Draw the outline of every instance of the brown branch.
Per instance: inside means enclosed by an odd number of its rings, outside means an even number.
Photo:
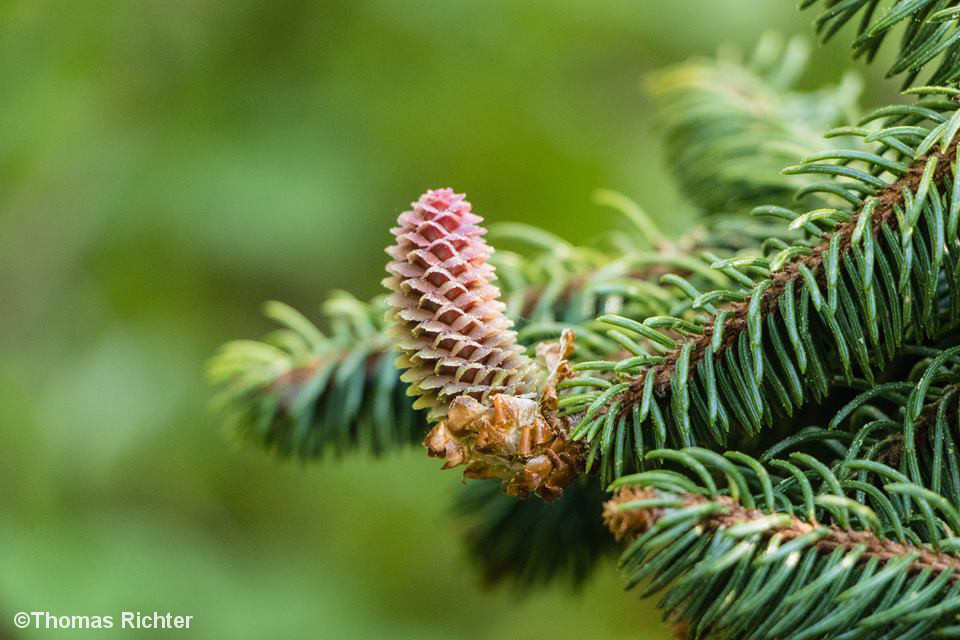
[[[897,225],[895,208],[904,204],[903,190],[908,189],[911,193],[915,193],[921,179],[924,168],[930,159],[936,158],[938,162],[934,175],[934,184],[941,185],[948,176],[960,137],[955,137],[944,151],[934,151],[915,160],[904,175],[884,188],[875,197],[879,202],[873,212],[872,231],[875,236],[879,234],[884,223]],[[834,232],[825,234],[821,243],[812,248],[811,254],[789,264],[782,270],[771,275],[772,285],[762,294],[761,313],[764,317],[777,309],[788,283],[801,281],[799,265],[804,265],[816,274],[823,275],[819,271],[823,261],[823,253],[827,251],[834,236],[839,233],[841,237],[840,249],[841,254],[849,249],[862,207],[849,222],[840,224]],[[731,313],[723,327],[724,334],[720,349],[715,352],[715,357],[735,344],[741,333],[746,330],[750,296],[743,301],[730,306]],[[665,355],[666,361],[656,367],[656,393],[661,396],[667,393],[681,350],[679,346]],[[703,334],[693,339],[694,346],[690,355],[690,374],[694,375],[697,363],[702,359],[712,340],[713,326],[708,324]],[[627,397],[632,401],[637,401],[642,393],[644,381],[639,378],[632,383]]]
[[[936,573],[952,568],[954,580],[960,579],[960,559],[954,555],[879,537],[871,531],[846,529],[835,526],[808,522],[793,516],[788,524],[768,530],[763,535],[770,537],[774,534],[778,534],[784,543],[825,527],[827,534],[811,545],[824,552],[831,552],[837,549],[851,551],[861,545],[865,548],[860,562],[873,558],[885,562],[914,553],[919,554],[909,568],[913,573],[926,569]],[[604,504],[604,519],[608,527],[617,539],[632,538],[645,532],[664,516],[669,510],[661,508],[620,509],[620,505],[637,500],[661,497],[668,495],[656,489],[647,487],[640,489],[624,489]],[[738,524],[754,521],[769,515],[755,509],[749,509],[727,496],[711,498],[693,494],[683,494],[678,497],[683,501],[683,507],[717,501],[727,507],[724,511],[706,516],[700,522],[700,527],[706,532],[718,532]]]

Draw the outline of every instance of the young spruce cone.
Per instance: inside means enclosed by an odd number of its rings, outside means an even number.
[[[393,231],[398,243],[386,250],[393,260],[386,268],[392,275],[383,282],[393,293],[388,300],[393,308],[391,333],[402,353],[396,364],[405,371],[401,379],[410,384],[411,395],[419,395],[414,408],[428,408],[430,421],[442,420],[453,397],[467,395],[483,402],[493,393],[520,395],[534,391],[537,370],[518,344],[510,321],[505,315],[498,288],[492,284],[495,269],[486,261],[492,250],[483,239],[484,229],[477,224],[483,219],[472,213],[470,203],[449,189],[428,190],[410,211],[402,213]]]
[[[569,371],[563,358],[570,346],[570,335],[564,343],[541,349],[544,364],[533,361],[519,344],[493,281],[494,269],[487,261],[492,250],[483,239],[482,218],[472,213],[470,203],[450,189],[429,190],[402,215],[393,231],[398,243],[386,250],[392,259],[384,285],[390,289],[390,331],[400,353],[396,366],[406,370],[400,379],[410,384],[408,394],[419,397],[413,407],[428,408],[430,422],[439,422],[423,440],[431,455],[447,458],[445,468],[466,464],[466,477],[502,479],[509,493],[524,495],[534,491],[547,498],[557,497],[578,472],[578,446],[566,439],[568,427],[555,417],[555,382]]]

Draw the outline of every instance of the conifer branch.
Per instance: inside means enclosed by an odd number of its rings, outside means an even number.
[[[467,482],[456,504],[468,552],[487,583],[508,582],[525,590],[540,584],[561,580],[577,588],[589,577],[599,559],[615,549],[615,545],[601,518],[604,493],[600,484],[593,479],[583,478],[567,486],[559,499],[552,502],[540,500],[519,500],[503,493],[499,483],[491,481]]]
[[[673,509],[708,512],[697,524],[705,535],[739,526],[743,529],[753,526],[762,530],[766,537],[778,536],[779,543],[786,543],[806,536],[818,538],[811,545],[823,554],[839,550],[847,554],[862,547],[862,561],[873,559],[883,562],[914,555],[915,559],[908,565],[908,571],[914,573],[925,570],[934,574],[950,570],[952,580],[960,579],[960,557],[954,554],[906,544],[882,537],[872,531],[841,528],[835,525],[824,527],[789,514],[775,520],[775,525],[769,526],[769,514],[757,509],[749,509],[727,495],[711,499],[697,494],[671,494],[647,487],[642,489],[623,489],[604,505],[604,519],[609,529],[617,540],[632,540],[656,527],[659,521],[671,514]],[[644,503],[677,505],[670,508],[630,509],[631,505]]]
[[[953,102],[934,97],[909,106],[878,109],[863,120],[886,119],[885,126],[876,132],[854,131],[880,143],[878,153],[831,151],[818,155],[787,171],[842,176],[834,184],[836,195],[856,205],[853,209],[821,208],[802,214],[778,207],[760,207],[759,213],[788,217],[792,227],[806,229],[809,237],[766,256],[719,260],[713,265],[741,283],[735,288],[705,293],[688,289],[692,310],[686,314],[648,319],[642,323],[615,316],[602,318],[619,331],[628,330],[637,342],[636,356],[624,360],[577,364],[574,370],[591,370],[611,381],[610,387],[597,391],[575,389],[577,402],[568,401],[572,413],[580,412],[571,437],[591,445],[591,458],[610,456],[613,442],[628,441],[619,451],[633,451],[636,466],[642,465],[645,446],[725,445],[731,437],[755,435],[776,417],[788,418],[811,398],[818,400],[828,396],[836,374],[851,382],[856,368],[869,384],[901,350],[905,337],[925,341],[957,325],[960,280],[955,265],[960,185],[956,168],[958,115]],[[626,467],[615,450],[613,472]],[[944,289],[947,305],[941,306],[939,288]],[[954,96],[952,88],[939,91]]]
[[[823,132],[853,118],[862,81],[853,73],[846,73],[838,86],[825,86],[812,91],[797,91],[793,87],[808,65],[809,47],[805,38],[794,37],[785,42],[777,33],[766,33],[745,61],[735,52],[725,51],[712,58],[692,59],[655,72],[648,77],[647,88],[656,101],[658,121],[662,128],[666,160],[685,195],[708,215],[748,210],[757,205],[790,205],[795,193],[815,182],[816,177],[782,174],[781,169],[803,157],[840,146],[840,141],[824,137]],[[807,206],[817,206],[816,199],[804,194]],[[735,219],[740,228],[745,224],[742,218]]]
[[[815,30],[825,43],[844,26],[859,15],[860,19],[852,46],[854,58],[862,58],[868,62],[872,61],[883,43],[897,27],[903,26],[897,57],[887,73],[888,78],[905,73],[903,87],[909,87],[925,67],[939,60],[927,83],[937,85],[952,83],[960,77],[960,8],[956,0],[894,0],[885,3],[878,0],[847,0],[840,2],[836,0],[802,0],[799,8],[804,9],[820,3],[825,8],[815,21]]]
[[[423,436],[424,415],[411,407],[399,382],[388,340],[383,332],[384,300],[363,303],[343,292],[332,294],[323,306],[329,336],[296,310],[276,301],[265,305],[265,314],[282,326],[260,341],[238,340],[223,345],[208,365],[208,378],[221,389],[214,400],[228,432],[245,444],[253,444],[282,457],[317,458],[332,450],[338,454],[360,447],[378,455],[400,444],[414,443]]]
[[[879,239],[885,226],[894,231],[898,226],[897,209],[904,209],[905,196],[918,193],[920,187],[940,189],[950,186],[945,182],[954,178],[951,167],[957,151],[958,138],[954,138],[944,150],[932,152],[915,159],[899,179],[886,185],[854,213],[850,221],[840,223],[833,231],[824,233],[820,242],[812,246],[808,255],[788,264],[781,270],[771,274],[764,287],[746,295],[744,301],[732,303],[727,310],[727,317],[722,326],[723,336],[713,354],[715,358],[721,356],[723,351],[734,346],[742,333],[748,332],[748,321],[765,320],[767,315],[777,310],[788,288],[799,289],[804,283],[804,270],[814,274],[820,286],[831,286],[822,267],[829,251],[837,252],[843,261],[851,250],[852,240],[858,229],[860,217],[868,205],[870,220],[867,224],[873,236]],[[654,392],[661,396],[668,391],[684,349],[680,346],[665,354],[663,363],[655,366],[655,381]],[[701,335],[686,344],[694,345],[688,351],[688,370],[692,370],[714,341],[715,325],[706,325]],[[934,167],[932,178],[924,174],[930,166]],[[751,307],[758,307],[760,312],[751,317]],[[639,385],[635,385],[634,390],[640,392]]]
[[[871,387],[840,408],[820,436],[825,438],[842,429],[853,435],[852,446],[845,456],[847,460],[857,457],[868,459],[891,465],[915,483],[930,487],[956,504],[960,504],[960,462],[956,454],[960,433],[960,369],[960,348],[957,344],[957,336],[952,335],[944,348],[910,347],[914,360],[918,354],[923,357],[910,368],[910,375],[900,380],[893,380]],[[792,445],[789,438],[776,446],[777,453]],[[804,439],[817,435],[808,430]]]
[[[687,473],[664,470],[641,473],[618,480],[619,493],[605,505],[605,520],[616,537],[630,541],[620,563],[630,587],[645,582],[644,595],[666,590],[660,604],[668,620],[683,627],[690,637],[733,638],[819,638],[859,630],[849,637],[873,637],[879,633],[891,633],[890,637],[917,637],[951,627],[960,611],[960,563],[958,539],[944,536],[960,527],[960,512],[939,494],[897,476],[897,472],[878,463],[851,461],[846,465],[869,468],[879,484],[843,481],[814,457],[799,454],[764,465],[740,453],[717,454],[696,448],[677,451],[655,451],[650,455],[675,462]],[[729,491],[718,491],[717,474],[729,484]],[[783,479],[768,471],[768,467],[787,472]],[[861,491],[864,497],[857,501],[846,494]],[[909,516],[915,508],[924,515],[919,520]]]

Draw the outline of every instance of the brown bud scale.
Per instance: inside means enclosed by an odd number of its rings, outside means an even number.
[[[535,494],[547,500],[558,498],[565,487],[583,471],[584,445],[569,440],[570,421],[556,416],[556,384],[573,373],[565,359],[572,349],[573,333],[565,330],[560,341],[538,345],[538,359],[547,373],[539,399],[498,394],[491,397],[489,403],[483,403],[465,394],[452,400],[447,417],[430,431],[424,439],[429,455],[446,459],[444,469],[465,464],[464,477],[483,479],[495,478],[501,480],[507,493],[522,498]]]

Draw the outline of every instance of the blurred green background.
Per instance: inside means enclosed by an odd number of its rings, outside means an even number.
[[[0,637],[47,637],[48,633],[14,631],[11,617],[19,610],[118,616],[122,609],[194,615],[190,638],[483,638],[518,637],[666,638],[652,606],[625,592],[611,564],[603,566],[579,595],[559,586],[536,592],[483,588],[464,557],[449,508],[460,477],[416,450],[374,461],[359,457],[313,466],[277,462],[227,445],[209,408],[203,361],[226,339],[258,336],[270,326],[257,312],[263,299],[278,298],[312,313],[328,290],[344,287],[363,297],[378,292],[390,224],[427,187],[448,185],[467,192],[477,211],[492,221],[515,220],[544,225],[574,241],[616,222],[611,213],[589,204],[592,189],[609,186],[631,195],[675,232],[692,218],[661,165],[656,128],[639,80],[645,72],[730,43],[749,48],[765,29],[808,34],[813,16],[797,14],[793,2],[750,0],[335,1],[157,0],[0,3],[0,572]],[[845,36],[816,54],[808,85],[837,80],[848,63]],[[867,103],[894,96],[890,85],[869,77]]]

